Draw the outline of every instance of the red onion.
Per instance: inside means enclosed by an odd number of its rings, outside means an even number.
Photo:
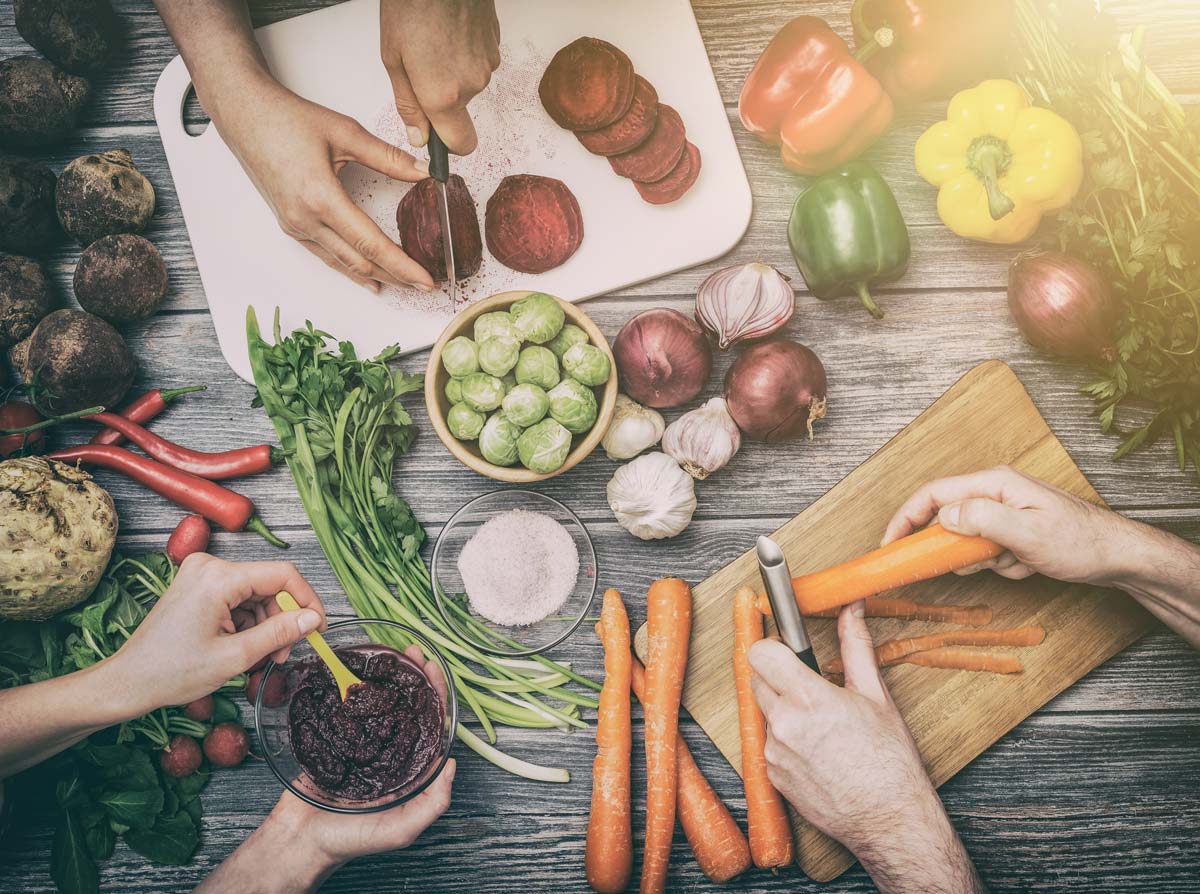
[[[813,421],[825,417],[827,380],[824,368],[816,354],[806,347],[790,341],[776,340],[749,347],[735,362],[725,377],[725,395],[730,413],[741,430],[750,436],[772,442],[788,440],[807,432],[811,439]]]
[[[1059,252],[1034,250],[1018,255],[1009,269],[1008,303],[1018,329],[1031,345],[1058,356],[1085,359],[1101,358],[1110,361],[1114,358],[1113,331],[1119,309],[1110,286],[1097,271],[1084,261]]]
[[[703,331],[697,323],[674,309],[657,308],[640,313],[626,322],[612,345],[622,389],[637,402],[652,408],[669,408],[688,402],[702,390],[710,375],[712,366],[711,349]]]
[[[793,290],[787,277],[768,265],[756,262],[725,267],[708,276],[697,290],[695,315],[698,322],[716,337],[719,349],[724,350],[739,342],[764,339],[783,327],[793,314],[795,306]]]

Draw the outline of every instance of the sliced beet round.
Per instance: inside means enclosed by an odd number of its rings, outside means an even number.
[[[429,272],[434,281],[445,281],[447,277],[440,216],[438,211],[437,184],[433,178],[427,178],[414,185],[402,198],[397,209],[397,220],[401,245],[405,252]],[[482,263],[482,242],[475,204],[461,176],[453,173],[446,184],[448,209],[453,238],[456,279],[462,280],[477,273]]]
[[[625,114],[606,127],[596,130],[577,133],[578,139],[587,150],[600,156],[611,156],[630,151],[643,143],[653,131],[657,117],[658,102],[655,88],[641,76],[636,76],[636,85],[633,100]]]
[[[575,131],[589,131],[607,127],[623,115],[634,99],[635,73],[631,62],[624,52],[609,42],[591,37],[581,37],[557,51],[544,73],[538,88],[541,100],[550,117],[563,128]]]
[[[640,182],[651,182],[659,180],[668,175],[682,156],[687,142],[684,124],[677,111],[668,105],[659,102],[654,130],[643,143],[630,151],[609,157],[610,166],[618,175]]]
[[[698,177],[701,167],[701,154],[694,144],[687,142],[685,152],[670,173],[660,180],[647,183],[633,181],[642,199],[649,203],[658,205],[668,204],[681,198],[691,187]]]
[[[579,204],[570,189],[560,180],[536,175],[522,174],[504,177],[487,203],[485,213],[485,236],[487,247],[500,263],[509,268],[524,273],[541,273],[559,266],[575,253],[583,239],[583,223]]]

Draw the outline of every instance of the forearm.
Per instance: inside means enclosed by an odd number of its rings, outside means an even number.
[[[922,804],[915,804],[898,816],[868,842],[853,850],[882,894],[986,894],[986,889],[962,843],[949,820],[937,794],[931,788],[928,797]]]
[[[1200,547],[1168,533],[1138,522],[1128,521],[1125,533],[1117,547],[1120,552],[1119,568],[1111,583],[1130,594],[1149,611],[1195,647],[1200,649]]]
[[[9,777],[39,763],[97,731],[133,718],[142,713],[136,705],[132,688],[111,658],[81,671],[36,683],[0,691],[0,779]]]
[[[293,843],[301,840],[300,829],[291,828],[277,807],[260,826],[195,889],[195,894],[217,894],[236,890],[240,894],[298,894],[316,891],[340,865],[309,848],[296,848]],[[264,867],[271,867],[270,871],[264,871]]]
[[[184,4],[177,0],[155,0],[155,4],[186,64],[201,104],[218,127],[228,107],[239,104],[264,79],[270,78],[266,61],[254,37],[246,0],[193,0]]]

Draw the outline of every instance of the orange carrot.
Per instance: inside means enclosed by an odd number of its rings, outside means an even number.
[[[1023,673],[1023,666],[1018,658],[1011,655],[980,652],[960,647],[946,647],[911,654],[905,657],[904,662],[925,667],[1005,674]]]
[[[911,654],[950,646],[993,646],[1026,647],[1040,644],[1045,639],[1045,630],[1038,625],[1000,630],[953,630],[917,636],[896,638],[879,644],[875,647],[876,659],[881,667],[891,666],[902,662]],[[823,665],[823,670],[835,675],[843,672],[841,658],[835,658]]]
[[[733,607],[734,627],[733,670],[736,689],[742,760],[742,773],[746,799],[750,848],[755,866],[775,868],[790,864],[793,859],[793,842],[791,824],[782,798],[768,780],[765,753],[766,729],[764,717],[753,696],[748,652],[753,643],[763,638],[762,614],[757,610],[755,592],[748,587],[742,587],[736,594]]]
[[[648,640],[646,675],[646,697],[644,705],[647,791],[643,864],[640,889],[643,894],[661,894],[665,889],[671,845],[674,832],[678,776],[677,760],[678,714],[688,654],[692,608],[692,595],[689,585],[677,578],[664,578],[654,582],[647,593],[647,618]]]
[[[586,840],[585,865],[589,886],[599,894],[617,894],[626,888],[632,871],[633,851],[631,820],[631,706],[629,697],[631,682],[630,630],[627,614],[619,593],[610,588],[604,595],[600,623],[595,627],[605,649],[605,679],[599,699],[596,733],[598,751],[593,765],[591,810]]]
[[[986,605],[968,606],[917,602],[909,599],[874,596],[865,598],[866,617],[893,618],[951,623],[975,627],[986,625],[993,617],[992,609]],[[813,613],[806,613],[806,617],[825,618],[837,618],[840,607]]]
[[[676,812],[699,866],[709,879],[717,883],[725,883],[753,865],[748,842],[729,810],[711,786],[696,763],[681,734],[677,742],[678,787],[676,805]],[[640,701],[645,699],[645,671],[640,662],[632,658],[632,689]]]
[[[986,538],[951,533],[936,523],[928,527],[879,549],[832,567],[792,579],[797,601],[803,613],[810,614],[837,607],[898,587],[928,579],[993,558],[1004,549]],[[769,615],[769,604],[764,596],[759,599],[759,611]]]

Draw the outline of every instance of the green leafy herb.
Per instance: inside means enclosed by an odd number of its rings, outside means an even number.
[[[1190,464],[1200,473],[1200,122],[1195,109],[1187,112],[1146,65],[1141,55],[1142,31],[1119,36],[1111,19],[1084,0],[1057,0],[1049,4],[1020,0],[1017,5],[1025,68],[1022,81],[1030,95],[1074,123],[1083,140],[1087,177],[1077,200],[1060,214],[1054,238],[1057,248],[1085,259],[1109,277],[1124,307],[1116,331],[1117,356],[1110,363],[1097,363],[1098,378],[1082,389],[1096,401],[1100,427],[1123,436],[1114,459],[1166,438],[1171,439],[1180,469]],[[1126,407],[1141,417],[1124,429],[1119,423],[1118,410]]]

